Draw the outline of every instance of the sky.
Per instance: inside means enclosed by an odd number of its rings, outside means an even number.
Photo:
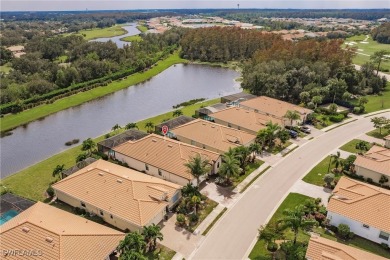
[[[274,1],[266,0],[247,0],[243,1],[233,0],[176,0],[170,1],[162,0],[158,1],[154,0],[117,0],[107,1],[85,0],[81,1],[53,0],[1,0],[0,7],[0,11],[61,11],[92,10],[118,10],[141,9],[182,9],[211,8],[215,9],[222,8],[237,8],[237,3],[242,8],[280,8],[285,9],[289,8],[300,9],[349,9],[353,8],[360,9],[390,8],[390,0],[367,0],[363,1],[359,0],[300,0],[282,1],[278,0]]]

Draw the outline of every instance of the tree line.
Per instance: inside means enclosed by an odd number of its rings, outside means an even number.
[[[371,35],[374,40],[380,43],[389,44],[390,44],[390,22],[386,22],[375,28],[371,31]]]

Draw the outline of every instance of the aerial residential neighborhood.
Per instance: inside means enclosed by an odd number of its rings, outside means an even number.
[[[245,259],[262,260],[390,260],[390,20],[388,3],[339,1],[336,7],[327,2],[301,0],[291,3],[252,1],[237,3],[226,1],[56,1],[48,2],[33,0],[26,2],[3,0],[0,23],[0,126],[1,130],[0,231],[0,259],[121,260]]]

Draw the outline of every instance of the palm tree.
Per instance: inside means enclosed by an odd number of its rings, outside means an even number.
[[[119,124],[115,124],[112,128],[111,130],[116,132],[117,130],[121,129],[121,126]]]
[[[86,159],[88,156],[86,153],[83,153],[79,154],[76,158],[76,163],[78,163]]]
[[[191,202],[194,205],[195,215],[197,215],[197,212],[198,206],[201,202],[201,198],[198,196],[194,195],[193,197],[192,195]]]
[[[193,186],[192,183],[188,183],[187,185],[182,188],[182,193],[183,197],[190,197],[197,196],[201,196],[201,194],[198,187],[197,186]]]
[[[293,243],[296,244],[296,242],[299,230],[309,228],[317,224],[316,220],[307,219],[305,216],[303,205],[299,205],[301,206],[298,206],[293,209],[285,209],[283,212],[284,217],[279,220],[277,223],[281,225],[280,228],[282,230],[289,228],[294,232],[294,239]]]
[[[133,251],[142,255],[145,249],[146,245],[144,238],[138,231],[134,232],[131,232],[126,235],[124,239],[125,240],[121,240],[117,248],[118,251],[121,255],[129,253],[129,251]]]
[[[249,157],[251,153],[248,147],[244,146],[239,146],[234,149],[235,153],[235,158],[239,160],[240,166],[240,167],[242,170],[241,175],[244,175],[245,173],[245,169],[248,163],[248,157]]]
[[[293,110],[288,110],[284,116],[286,118],[290,120],[290,124],[291,126],[293,125],[293,121],[295,120],[299,120],[301,118],[299,113],[297,111]]]
[[[223,154],[223,162],[219,170],[219,175],[223,176],[228,184],[229,182],[230,184],[230,179],[231,177],[235,177],[239,175],[241,171],[241,169],[239,166],[239,161],[233,156],[229,155],[229,156],[225,154],[224,156]]]
[[[183,112],[182,111],[178,109],[178,110],[173,111],[173,117],[177,117],[183,115]]]
[[[389,120],[385,117],[375,117],[371,119],[371,121],[374,125],[375,128],[379,128],[379,132],[380,132],[379,134],[381,135],[381,132],[382,128],[388,124],[389,124],[390,120]]]
[[[150,121],[146,123],[145,126],[147,128],[147,132],[150,133],[151,133],[153,128],[154,128],[154,123]]]
[[[318,104],[322,103],[323,99],[323,97],[321,96],[314,96],[312,99],[312,103],[314,103],[315,107],[316,109],[318,105]]]
[[[52,173],[52,176],[55,177],[58,175],[60,178],[61,180],[62,178],[62,174],[61,174],[64,170],[65,165],[63,164],[61,165],[57,165],[54,169]]]
[[[127,251],[123,254],[121,254],[119,259],[124,260],[148,260],[147,256],[146,258],[142,253],[137,252],[133,250],[128,250],[130,251]]]
[[[184,164],[187,168],[189,173],[191,173],[197,180],[197,185],[196,185],[198,188],[200,181],[200,177],[210,172],[210,165],[209,160],[206,159],[201,157],[198,153],[197,155],[191,158],[188,162]]]
[[[128,123],[127,125],[126,123],[125,129],[128,129],[126,130],[134,128],[139,129],[136,123]]]
[[[265,125],[267,125],[268,137],[268,144],[269,146],[273,146],[274,142],[275,139],[279,130],[281,130],[281,126],[275,123],[275,124],[270,121]]]
[[[332,162],[335,166],[337,172],[338,171],[338,167],[343,165],[344,160],[341,157],[340,151],[337,151],[337,153],[331,155]]]
[[[152,225],[146,226],[143,228],[142,235],[144,236],[146,244],[148,251],[154,251],[156,247],[157,243],[157,239],[159,239],[161,242],[163,239],[163,235],[161,232],[161,227],[153,223]]]
[[[249,152],[250,151],[252,155],[252,159],[251,162],[253,163],[256,157],[256,155],[260,154],[262,150],[262,148],[260,144],[255,142],[255,143],[250,144],[249,148]]]
[[[356,144],[355,148],[359,150],[360,150],[360,154],[363,154],[363,151],[368,151],[369,147],[369,146],[368,142],[364,141],[360,141],[357,143]]]
[[[256,143],[258,143],[262,146],[266,146],[267,145],[267,141],[269,138],[269,133],[267,129],[261,129],[257,134],[256,139]]]
[[[87,139],[83,141],[81,150],[84,151],[88,151],[89,155],[93,154],[92,153],[92,150],[96,147],[96,143],[90,138]]]

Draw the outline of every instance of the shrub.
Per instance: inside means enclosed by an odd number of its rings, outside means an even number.
[[[361,111],[360,107],[354,107],[353,109],[353,113],[356,114],[360,114],[361,112]]]
[[[184,225],[186,220],[185,216],[182,214],[177,214],[177,215],[176,219],[179,224],[180,225]]]
[[[108,155],[103,153],[102,155],[102,159],[107,161],[108,159]]]
[[[318,205],[322,202],[322,199],[320,198],[316,198],[315,200],[315,204]]]
[[[49,195],[51,199],[53,197],[55,193],[54,194],[54,190],[51,185],[47,188],[46,192],[48,195],[48,197]]]
[[[267,250],[271,252],[275,252],[278,248],[278,245],[274,242],[269,242],[267,245]]]
[[[82,208],[76,207],[74,209],[75,214],[78,215],[85,215],[86,214],[86,210]]]
[[[385,249],[389,249],[389,248],[388,244],[384,243],[381,243],[381,246]]]
[[[72,142],[70,141],[68,141],[66,142],[65,143],[66,146],[71,146],[72,144]]]
[[[197,222],[199,220],[199,216],[196,214],[191,214],[189,217],[190,221],[193,222]]]
[[[333,186],[330,184],[334,181],[335,175],[331,173],[329,173],[325,175],[323,179],[329,188],[330,187]]]
[[[340,224],[338,227],[338,235],[343,238],[345,239],[348,238],[350,231],[350,227],[348,225],[344,224]]]
[[[329,116],[329,120],[333,122],[339,122],[343,121],[344,117],[344,115],[340,114],[336,115],[331,115]]]
[[[79,143],[79,139],[73,139],[72,142],[72,144],[76,144]]]
[[[348,237],[348,239],[353,239],[355,235],[354,232],[349,232]]]
[[[371,178],[367,178],[366,181],[371,184],[373,183],[373,179]]]
[[[315,216],[315,220],[321,225],[322,223],[326,218],[327,217],[323,214],[318,212],[316,212],[314,218]]]

